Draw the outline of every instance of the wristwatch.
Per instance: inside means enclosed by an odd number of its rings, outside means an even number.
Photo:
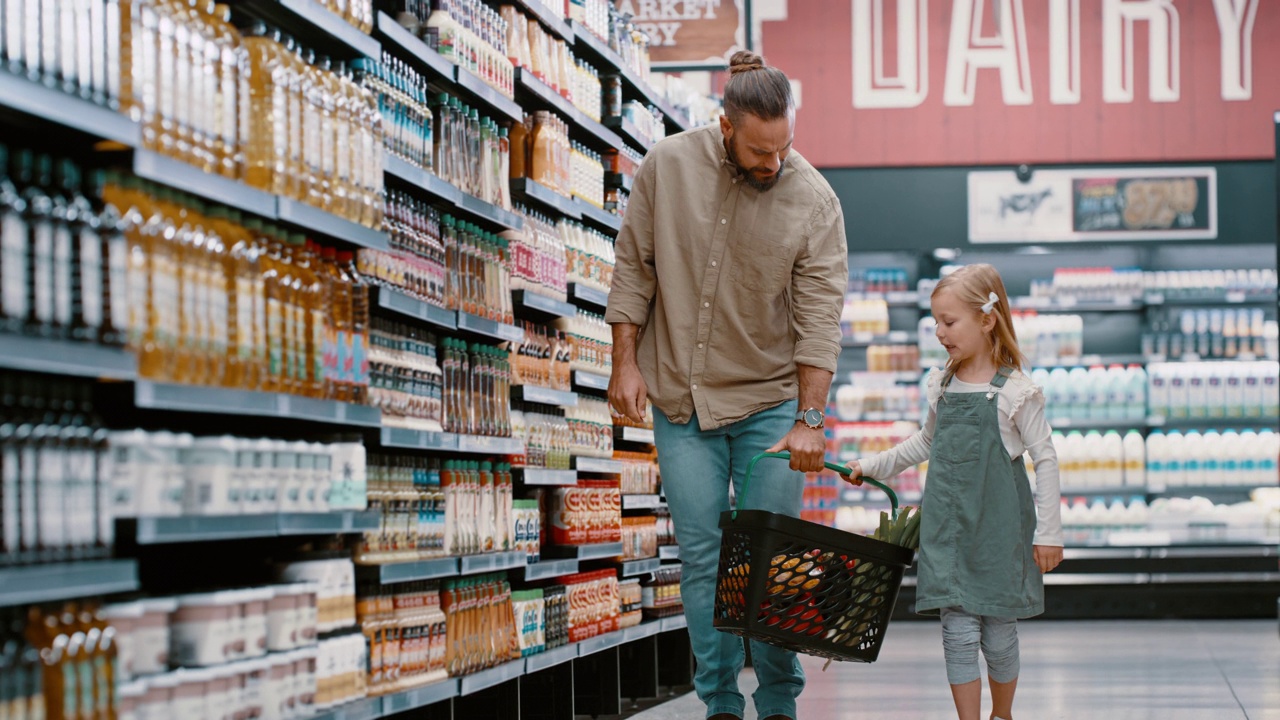
[[[802,422],[811,429],[823,429],[825,421],[825,414],[820,410],[816,408],[809,408],[798,411],[795,417],[796,422]]]

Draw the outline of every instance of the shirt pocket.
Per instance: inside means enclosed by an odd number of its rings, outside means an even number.
[[[937,434],[946,439],[944,459],[954,465],[959,465],[975,462],[979,459],[981,432],[980,419],[976,417],[960,416],[940,416],[938,420]]]
[[[749,237],[747,242],[740,246],[735,262],[734,279],[736,283],[751,291],[763,293],[772,296],[780,294],[788,282],[794,261],[792,248],[784,246],[767,244],[767,241],[757,237]]]

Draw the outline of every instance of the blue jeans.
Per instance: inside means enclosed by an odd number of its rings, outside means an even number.
[[[714,603],[721,537],[719,515],[729,509],[729,478],[739,499],[749,459],[774,445],[793,427],[797,403],[794,399],[727,426],[704,432],[699,429],[696,416],[687,424],[673,424],[660,412],[654,412],[655,439],[662,480],[679,544],[682,567],[681,592],[696,664],[694,687],[700,699],[707,704],[707,716],[722,713],[744,716],[745,700],[738,688],[738,676],[746,661],[742,638],[713,628]],[[796,700],[805,685],[804,673],[794,653],[752,640],[751,653],[760,688],[752,695],[760,719],[775,715],[796,716]],[[755,466],[745,504],[739,503],[740,509],[763,509],[792,516],[799,516],[805,475],[790,470],[787,461],[767,458]]]

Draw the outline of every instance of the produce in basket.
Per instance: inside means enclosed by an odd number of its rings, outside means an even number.
[[[887,512],[881,510],[879,526],[871,536],[875,539],[894,544],[914,550],[919,548],[920,518],[921,514],[918,507],[908,506],[900,509],[897,519],[892,521]]]

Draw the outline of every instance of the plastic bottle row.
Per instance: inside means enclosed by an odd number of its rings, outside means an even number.
[[[1032,280],[1031,295],[1035,297],[1071,298],[1077,300],[1112,301],[1118,297],[1141,298],[1146,294],[1161,294],[1167,299],[1197,299],[1232,292],[1275,295],[1277,284],[1275,270],[1266,268],[1210,270],[1144,271],[1138,268],[1062,268],[1056,269],[1051,280]]]
[[[564,413],[572,434],[572,455],[611,458],[613,453],[613,425],[608,402],[580,396],[577,406],[566,408]]]
[[[422,40],[446,60],[469,71],[508,98],[514,97],[514,71],[507,48],[508,22],[503,15],[478,0],[439,0],[432,2],[421,0],[406,0],[393,4],[395,19],[404,28]]]
[[[510,152],[509,177],[513,179],[528,179],[565,197],[572,197],[575,178],[572,155],[576,146],[569,138],[569,124],[553,112],[537,111],[526,115],[523,122],[512,124],[510,136]]]
[[[438,339],[413,325],[397,323],[379,318],[374,321],[371,337],[370,363],[373,382],[370,392],[370,404],[382,411],[384,424],[431,432],[447,432],[471,435],[509,437],[511,433],[510,408],[511,369],[507,350],[450,338]]]
[[[426,459],[417,457],[377,455],[370,458],[369,505],[372,510],[380,513],[382,520],[379,530],[365,533],[356,551],[356,560],[362,564],[377,564],[512,550],[514,546],[513,483],[509,465],[503,462]]]
[[[562,331],[526,322],[522,340],[509,343],[514,385],[528,385],[564,391],[571,390],[571,378],[570,363],[572,356],[572,346],[568,337]]]
[[[1219,486],[1235,488],[1274,485],[1278,483],[1277,458],[1280,454],[1280,436],[1273,430],[1216,430],[1180,432],[1155,431],[1145,438],[1133,429],[1122,436],[1118,431],[1054,433],[1052,437],[1058,459],[1061,486],[1065,492],[1089,489],[1133,488],[1140,493],[1146,489]],[[1035,474],[1028,458],[1028,470]]]
[[[921,406],[921,389],[919,385],[898,385],[890,379],[876,380],[874,375],[859,374],[854,375],[853,383],[838,385],[835,395],[835,402],[837,414],[842,420],[851,421],[861,420],[871,414],[879,415],[886,414],[901,418],[913,417],[919,413]]]
[[[358,252],[357,269],[368,282],[402,291],[436,306],[510,324],[515,316],[511,296],[512,251],[507,237],[489,233],[473,223],[459,220],[405,194],[394,192],[390,196],[388,227],[392,247],[389,251],[362,249]]]
[[[1152,415],[1176,419],[1231,418],[1264,418],[1272,420],[1280,416],[1280,361],[1251,362],[1155,363],[1148,365],[1148,411]]]
[[[612,365],[612,336],[610,328],[601,315],[579,309],[575,317],[558,319],[556,326],[569,337],[573,349],[571,369],[607,375],[611,373]]]
[[[544,468],[556,470],[566,470],[570,468],[573,449],[573,433],[566,418],[549,410],[541,412],[534,410],[539,406],[528,405],[524,409],[512,410],[513,437],[521,440],[525,449],[524,454],[515,458],[515,464],[533,468]]]
[[[1256,498],[1249,501],[1231,504],[1217,504],[1203,497],[1181,498],[1158,498],[1149,504],[1142,498],[1132,498],[1128,502],[1118,499],[1107,502],[1098,498],[1063,498],[1062,517],[1065,543],[1069,546],[1117,544],[1150,543],[1216,543],[1227,542],[1246,543],[1273,542],[1280,538],[1280,498]]]
[[[540,214],[518,205],[515,210],[524,220],[523,232],[507,234],[511,239],[511,278],[513,290],[528,290],[562,301],[567,300],[567,269],[568,255],[561,225]]]
[[[884,335],[888,333],[890,327],[888,305],[883,299],[870,299],[846,298],[840,321],[842,333],[846,337],[869,334]]]
[[[905,292],[909,290],[907,271],[903,268],[851,268],[848,286],[848,293],[860,295],[881,294],[892,292]]]
[[[512,5],[503,5],[499,10],[508,23],[507,44],[511,63],[536,76],[593,120],[599,122],[601,117],[601,85],[598,71],[575,56],[566,42],[549,34],[536,19],[528,18]]]
[[[1267,320],[1264,308],[1250,308],[1167,311],[1153,318],[1150,328],[1143,332],[1141,341],[1143,355],[1164,357],[1172,360],[1191,359],[1280,359],[1280,330],[1275,319]]]

